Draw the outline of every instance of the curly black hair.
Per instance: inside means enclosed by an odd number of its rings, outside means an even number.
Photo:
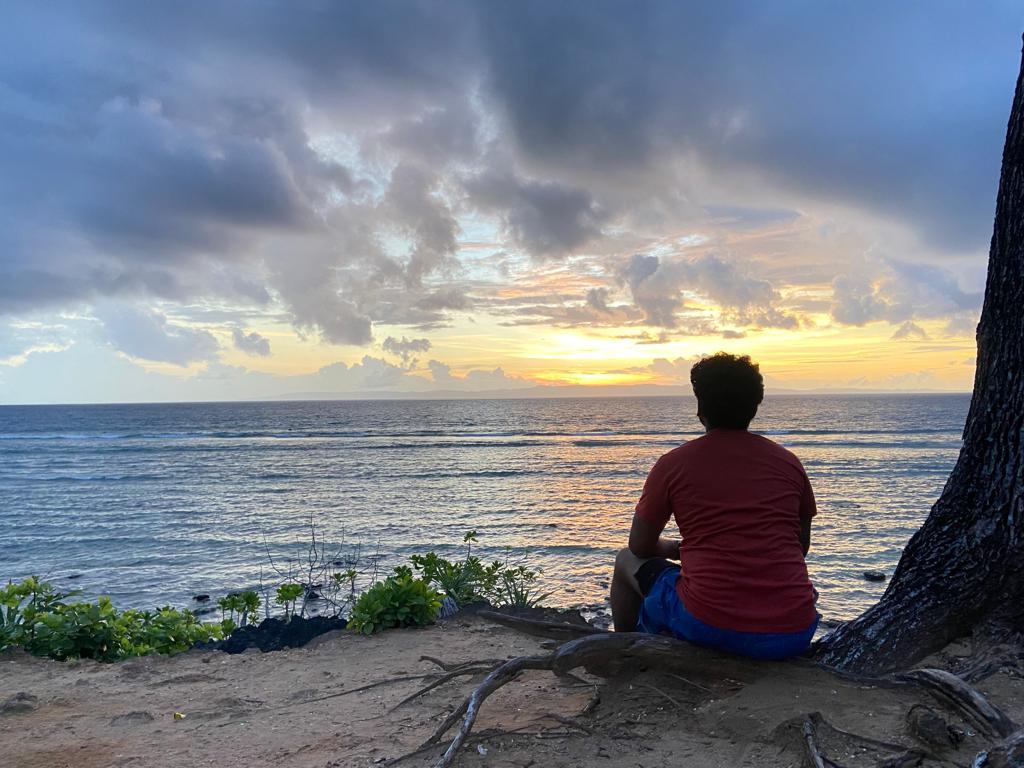
[[[700,360],[691,368],[690,379],[698,404],[698,413],[704,417],[707,428],[746,429],[755,415],[764,395],[763,379],[757,364],[752,362],[749,356],[736,356],[722,352]]]

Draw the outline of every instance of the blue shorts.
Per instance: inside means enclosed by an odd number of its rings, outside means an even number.
[[[660,573],[649,590],[642,605],[637,630],[653,634],[668,633],[679,639],[757,659],[782,659],[800,654],[808,650],[821,616],[817,616],[807,629],[792,633],[767,633],[747,632],[716,628],[700,620],[688,612],[679,597],[676,587],[680,572],[680,566],[668,566]]]

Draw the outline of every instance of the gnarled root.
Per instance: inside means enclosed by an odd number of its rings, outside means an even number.
[[[522,672],[529,669],[551,669],[554,658],[553,654],[544,656],[528,656],[512,659],[491,672],[481,685],[473,691],[461,708],[466,714],[456,736],[442,757],[436,764],[435,768],[444,768],[450,765],[467,737],[477,717],[480,707],[485,699],[506,683],[514,679]],[[439,739],[448,728],[437,730],[432,738]],[[451,716],[442,726],[454,724]]]
[[[448,671],[404,701],[408,701],[459,675],[480,674],[489,670],[486,677],[413,754],[420,754],[437,745],[461,719],[456,735],[434,767],[449,768],[469,736],[485,699],[527,670],[547,670],[563,678],[579,667],[606,679],[621,671],[654,668],[667,675],[683,671],[682,682],[707,694],[721,689],[724,681],[750,682],[763,677],[770,662],[756,661],[701,648],[670,637],[636,633],[616,633],[573,624],[526,619],[483,610],[478,616],[532,635],[563,641],[549,653],[518,657],[489,668],[492,661],[448,665],[429,659]],[[1013,735],[1016,725],[978,691],[952,674],[936,669],[918,669],[896,677],[870,678],[841,674],[837,676],[888,688],[919,687],[974,725],[979,732],[992,738],[1008,738],[1004,744],[978,757],[977,767],[1004,768],[1008,766],[1024,768],[1024,731]],[[812,766],[837,766],[821,752],[821,739],[852,739],[877,751],[892,766],[916,765],[927,753],[919,748],[879,741],[840,730],[825,722],[817,712],[791,723]],[[821,667],[818,663],[800,659],[786,661],[786,665]],[[573,720],[572,726],[583,731],[586,727]]]
[[[996,747],[978,754],[972,763],[972,768],[1024,768],[1024,728],[1012,734]]]
[[[1014,732],[1016,726],[999,708],[993,705],[978,691],[956,676],[942,670],[921,668],[913,670],[898,677],[919,684],[939,701],[950,706],[975,725],[979,732],[989,737],[1007,737]]]

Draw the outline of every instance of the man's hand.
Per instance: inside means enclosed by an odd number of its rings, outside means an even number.
[[[665,526],[656,526],[638,516],[634,516],[629,539],[629,548],[632,553],[640,558],[662,557],[673,560],[679,560],[679,541],[659,537]]]
[[[672,560],[680,560],[680,541],[671,539],[659,538],[657,545],[657,556]]]

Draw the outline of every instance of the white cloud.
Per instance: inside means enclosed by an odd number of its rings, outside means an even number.
[[[878,320],[884,320],[893,323],[904,323],[911,320],[961,316],[972,313],[981,307],[981,293],[964,291],[952,273],[938,266],[889,259],[878,262],[868,262],[860,266],[860,272],[839,275],[832,282],[833,294],[831,312],[833,319],[840,323],[859,326]]]
[[[452,374],[450,365],[437,360],[429,360],[428,367],[434,382],[441,389],[448,389],[466,392],[483,392],[499,389],[522,389],[534,387],[535,383],[516,377],[508,376],[501,367],[489,370],[483,369],[476,369],[468,371],[465,375],[459,376]]]
[[[794,328],[799,326],[798,317],[779,307],[781,296],[769,281],[749,275],[733,263],[713,254],[704,255],[694,259],[664,259],[658,256],[639,254],[632,258],[619,274],[620,280],[628,287],[636,306],[643,310],[647,324],[670,329],[676,328],[680,321],[680,311],[685,305],[685,294],[689,293],[709,299],[718,306],[720,321],[763,328],[769,327]]]
[[[148,309],[126,305],[107,306],[96,314],[102,325],[107,341],[118,351],[135,358],[184,366],[197,362],[214,360],[219,354],[219,345],[213,334],[206,330],[172,323],[161,313]]]

